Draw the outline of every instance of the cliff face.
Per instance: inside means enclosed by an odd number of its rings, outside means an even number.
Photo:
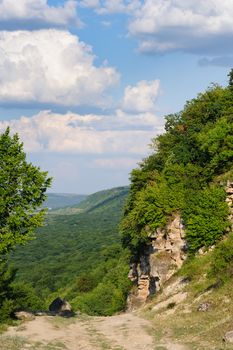
[[[131,309],[145,302],[148,297],[159,291],[165,282],[169,280],[172,276],[182,265],[187,255],[187,246],[185,238],[185,232],[181,217],[179,213],[175,213],[170,219],[170,220],[164,229],[157,229],[157,231],[153,233],[149,233],[150,240],[151,242],[144,251],[140,258],[140,261],[132,264],[128,277],[135,283],[136,287],[132,293],[128,296],[128,307]],[[233,230],[233,182],[228,181],[225,188],[227,196],[226,201],[229,207],[229,220],[232,224],[231,228],[229,228],[229,232]],[[204,254],[200,248],[199,253]]]
[[[186,257],[186,245],[184,227],[179,213],[175,213],[172,217],[164,229],[159,229],[155,232],[149,235],[151,243],[145,250],[138,263],[133,263],[130,270],[129,277],[137,286],[136,290],[129,295],[128,301],[128,305],[131,309],[136,305],[143,303],[149,296],[154,294],[161,289],[161,287],[182,265]]]
[[[231,226],[231,230],[233,230],[233,182],[228,181],[226,187],[225,191],[226,189],[227,196],[226,201],[229,207],[229,220],[232,224]]]

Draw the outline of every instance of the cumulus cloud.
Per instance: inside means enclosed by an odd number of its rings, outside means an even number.
[[[73,24],[77,26],[81,24],[77,16],[77,2],[73,0],[69,0],[65,2],[63,6],[53,6],[48,4],[47,0],[0,0],[0,26],[6,26],[10,29],[20,28],[21,29],[30,27],[33,28],[42,28],[51,26],[55,26],[62,27]]]
[[[117,111],[116,114],[107,116],[103,115],[80,115],[69,112],[65,114],[55,114],[49,111],[43,111],[36,115],[31,117],[22,117],[17,120],[4,121],[0,122],[0,132],[4,131],[9,124],[12,133],[18,132],[24,144],[26,152],[50,152],[59,153],[100,154],[136,154],[141,155],[147,152],[148,145],[152,137],[156,134],[161,133],[163,129],[163,122],[158,118],[148,114],[135,116],[133,124],[133,119],[132,115],[127,116],[124,112]]]
[[[220,54],[224,48],[225,53],[233,50],[232,40],[233,28],[233,23],[232,19],[233,13],[233,9],[232,2],[228,0],[188,0],[184,1],[180,0],[145,0],[140,9],[134,12],[134,16],[129,26],[129,32],[140,40],[140,50],[143,52],[154,53],[160,53],[177,50],[206,54]]]
[[[136,37],[139,43],[139,50],[144,53],[162,53],[174,51],[180,51],[197,54],[213,56],[227,55],[231,55],[233,51],[232,39],[233,29],[233,9],[232,2],[228,0],[208,0],[204,1],[200,0],[146,0],[142,1],[138,0],[81,0],[80,5],[87,7],[94,8],[96,12],[102,15],[120,13],[124,13],[130,16],[128,29],[130,35]]]
[[[81,41],[75,36],[66,31],[52,29],[48,30],[31,31],[0,32],[0,101],[6,103],[28,103],[33,102],[45,104],[68,105],[81,106],[79,105],[100,106],[105,106],[108,101],[105,93],[107,89],[117,84],[119,79],[119,75],[114,68],[110,67],[105,64],[99,67],[94,66],[95,57],[90,47]]]
[[[123,13],[130,14],[141,6],[141,1],[137,0],[81,0],[80,5],[84,7],[95,8],[98,14],[108,14]]]
[[[160,85],[160,81],[158,80],[150,81],[146,81],[144,80],[139,82],[134,86],[127,86],[125,89],[122,106],[124,110],[132,112],[139,112],[154,111],[155,109],[155,105],[159,92]]]

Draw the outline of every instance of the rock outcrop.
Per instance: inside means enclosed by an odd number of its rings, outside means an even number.
[[[25,311],[18,311],[14,313],[15,316],[17,320],[26,321],[31,321],[35,319],[35,315],[33,313]]]
[[[154,294],[161,289],[161,287],[182,265],[186,257],[186,252],[187,248],[186,244],[184,227],[179,213],[175,213],[172,217],[164,229],[159,229],[155,232],[148,234],[151,242],[145,250],[143,255],[140,257],[140,261],[132,264],[130,269],[129,278],[136,283],[137,287],[135,291],[130,294],[128,300],[128,306],[131,310],[136,305],[143,303],[149,296]]]
[[[59,297],[58,297],[51,303],[49,307],[49,311],[54,315],[57,315],[65,317],[70,317],[74,315],[73,311],[72,310],[71,306],[66,300]]]
[[[229,343],[233,343],[233,331],[230,331],[226,333],[223,339],[225,342]]]
[[[227,184],[225,189],[227,194],[227,196],[226,201],[229,207],[229,221],[232,223],[231,228],[232,231],[233,227],[233,182],[229,181],[227,181]]]
[[[139,260],[131,265],[130,273],[128,277],[135,283],[136,287],[131,293],[128,298],[128,307],[131,309],[140,305],[146,301],[148,297],[154,294],[161,289],[165,282],[169,280],[172,276],[182,265],[186,257],[187,247],[185,239],[185,231],[180,214],[176,212],[170,219],[166,227],[162,229],[158,229],[154,232],[147,231],[151,242],[145,249]],[[229,228],[229,232],[233,230],[233,181],[227,181],[225,189],[227,194],[226,201],[229,207],[229,220],[232,224]],[[214,249],[214,245],[208,249],[204,247],[198,250],[198,254],[204,255],[209,251]]]

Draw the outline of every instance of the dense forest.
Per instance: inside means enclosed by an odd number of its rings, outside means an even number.
[[[127,279],[129,258],[128,250],[122,250],[118,226],[123,213],[123,209],[129,190],[126,186],[96,193],[89,196],[78,205],[48,212],[44,226],[37,231],[35,239],[25,246],[18,248],[11,257],[11,261],[17,268],[16,281],[27,283],[35,289],[36,294],[43,303],[43,308],[47,308],[50,302],[59,295],[69,300],[74,308],[92,314],[101,314],[108,315],[123,309],[130,284]]]

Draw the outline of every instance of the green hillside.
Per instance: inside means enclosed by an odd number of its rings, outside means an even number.
[[[32,241],[24,247],[19,247],[15,252],[11,260],[18,270],[17,275],[17,280],[30,283],[36,290],[38,295],[44,299],[51,298],[51,293],[55,292],[65,296],[68,293],[69,300],[75,299],[80,293],[79,289],[86,289],[85,292],[89,291],[98,286],[99,282],[104,278],[108,270],[115,268],[122,255],[122,250],[120,244],[120,237],[118,231],[118,225],[120,221],[124,204],[128,193],[128,187],[121,187],[114,189],[100,192],[90,196],[78,207],[82,210],[79,214],[61,215],[53,215],[51,211],[47,216],[44,227],[38,230],[36,234],[36,239]],[[85,277],[85,287],[78,288],[77,285],[82,284],[79,279]],[[127,275],[128,267],[126,262],[121,272]],[[100,309],[97,313],[101,313]]]
[[[47,199],[43,204],[43,208],[55,209],[59,208],[68,207],[79,204],[81,202],[87,198],[87,195],[72,194],[54,193],[48,193],[47,195]]]
[[[89,212],[94,211],[102,211],[109,207],[116,208],[114,209],[118,210],[120,204],[121,207],[122,197],[128,196],[127,195],[130,189],[127,187],[116,187],[118,188],[112,188],[114,189],[100,191],[89,196],[83,201],[78,205],[75,206],[75,207]]]

